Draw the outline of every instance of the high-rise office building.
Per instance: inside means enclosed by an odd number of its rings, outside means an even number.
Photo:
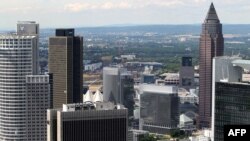
[[[28,36],[33,35],[31,36],[36,36],[36,46],[33,46],[32,55],[33,56],[32,59],[33,64],[32,64],[35,69],[36,67],[35,74],[39,74],[40,73],[39,70],[39,58],[38,60],[39,56],[39,24],[34,21],[18,21],[17,24],[17,34],[20,35]]]
[[[103,70],[103,100],[121,104],[128,108],[129,114],[131,116],[133,115],[134,97],[135,94],[134,89],[134,81],[131,73],[128,72],[125,68],[115,67],[105,67]]]
[[[179,86],[188,90],[194,87],[195,86],[194,81],[194,68],[192,64],[193,64],[192,61],[192,57],[182,57],[182,61],[180,71],[180,81]]]
[[[179,123],[179,104],[178,91],[178,87],[174,86],[165,86],[153,85],[141,84],[139,89],[140,97],[140,130],[145,130],[154,133],[162,134],[169,133],[171,129],[175,129]]]
[[[39,141],[44,139],[46,128],[41,128],[46,125],[45,120],[39,118],[41,117],[36,117],[35,122],[33,117],[39,115],[43,115],[44,119],[44,110],[50,106],[48,105],[40,105],[46,103],[46,98],[49,99],[49,91],[45,90],[44,89],[40,91],[40,85],[34,88],[33,82],[35,82],[36,77],[38,73],[38,62],[39,58],[38,53],[38,41],[39,41],[37,33],[39,33],[38,25],[34,22],[18,22],[18,26],[17,33],[0,35],[0,102],[0,140],[13,140],[17,141],[22,140],[32,140],[34,141],[39,140]],[[28,121],[29,119],[36,123],[36,134],[30,134],[31,128],[34,124],[33,124]],[[40,96],[44,98],[37,101],[35,97]],[[25,23],[26,26],[21,27],[21,23]],[[33,112],[29,112],[28,109],[32,109]],[[31,138],[35,136],[33,136],[36,135],[36,138]]]
[[[250,84],[246,83],[230,82],[216,82],[215,85],[215,103],[214,124],[214,128],[213,132],[214,136],[214,141],[224,141],[224,125],[249,125],[250,121],[250,114],[249,105],[250,97],[249,93],[250,89]]]
[[[249,105],[250,97],[249,93],[250,89],[250,85],[249,82],[242,82],[242,75],[243,69],[250,70],[250,60],[243,60],[238,57],[216,57],[213,61],[213,94],[212,127],[213,134],[212,141],[224,141],[224,125],[242,125],[250,123],[250,112]]]
[[[123,96],[121,96],[121,80],[120,75],[121,73],[126,72],[126,70],[125,68],[115,67],[107,67],[103,68],[103,96],[104,101],[108,101],[116,103],[123,103],[124,99],[123,100]]]
[[[123,103],[120,104],[124,105],[128,110],[128,114],[129,116],[133,116],[134,110],[134,103],[135,105],[134,99],[135,95],[134,86],[134,80],[131,74],[127,72],[128,73],[121,74],[121,82],[120,82],[122,87],[121,88],[121,94],[124,98],[124,99]]]
[[[27,115],[26,124],[27,141],[46,141],[47,139],[47,128],[46,123],[47,119],[46,115],[47,113],[47,109],[51,108],[50,105],[50,82],[49,75],[30,75],[26,76],[26,105],[27,103],[26,111]]]
[[[37,40],[35,36],[11,35],[0,35],[0,64],[1,62],[0,69],[0,104],[0,140],[26,140],[26,86],[25,88],[26,82],[26,75],[32,75],[36,73],[36,69],[33,65],[32,52]]]
[[[199,108],[198,127],[201,128],[206,127],[210,127],[211,125],[211,121],[212,99],[212,61],[213,57],[220,56],[222,56],[224,51],[224,40],[222,32],[222,25],[218,17],[215,9],[213,3],[212,3],[207,14],[207,16],[202,26],[202,31],[200,39],[200,50],[199,71],[200,77],[199,84],[200,82],[199,89]]]
[[[74,35],[74,29],[56,29],[56,37],[49,37],[49,55],[48,59],[49,61],[48,65],[49,67],[49,71],[53,76],[53,107],[58,108],[62,106],[62,104],[74,103],[78,103],[82,101],[81,97],[82,97],[83,78],[82,74],[83,68],[83,37],[77,36]]]
[[[127,115],[128,117],[127,109],[120,105],[115,105],[109,102],[107,103],[100,102],[95,104],[88,103],[68,104],[64,104],[62,109],[53,109],[47,111],[47,116],[48,124],[47,122],[48,133],[48,137],[47,141],[127,141],[128,135],[128,120]]]

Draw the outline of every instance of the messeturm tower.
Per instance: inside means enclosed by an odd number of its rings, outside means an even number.
[[[213,57],[219,56],[223,56],[224,48],[224,40],[222,32],[222,25],[218,17],[215,9],[213,3],[212,3],[209,9],[208,13],[204,22],[202,25],[202,31],[200,39],[200,57],[199,66],[200,64],[199,70],[200,76],[199,97],[199,110],[198,127],[201,128],[206,128],[211,126],[211,122],[212,102],[212,61]]]

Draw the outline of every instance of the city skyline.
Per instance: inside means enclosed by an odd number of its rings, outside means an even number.
[[[99,26],[120,25],[139,24],[137,25],[146,24],[198,24],[203,22],[204,14],[198,14],[201,13],[206,13],[208,5],[212,2],[214,2],[220,14],[220,19],[222,19],[223,23],[232,24],[246,24],[250,23],[250,19],[245,18],[250,11],[250,1],[244,0],[235,1],[231,0],[226,0],[222,1],[216,0],[193,0],[189,1],[179,0],[149,0],[145,1],[139,0],[91,0],[93,1],[87,0],[82,1],[78,0],[74,0],[70,1],[66,0],[62,0],[59,2],[55,0],[26,0],[26,2],[14,0],[11,1],[3,0],[0,6],[0,16],[6,20],[0,23],[0,30],[6,30],[13,29],[13,25],[9,23],[15,23],[20,20],[25,20],[38,21],[42,28],[67,27],[80,27]],[[51,19],[58,19],[52,22]]]

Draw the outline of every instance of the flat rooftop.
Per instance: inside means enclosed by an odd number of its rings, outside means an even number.
[[[116,105],[110,102],[100,102],[96,103],[88,102],[83,102],[85,103],[81,103],[67,104],[63,104],[63,106],[62,111],[65,112],[81,111],[88,110],[112,110],[127,109],[122,105]]]
[[[178,92],[178,87],[176,86],[171,86],[163,85],[165,86],[160,85],[150,84],[140,84],[139,86],[140,94],[144,93],[145,92],[151,93],[166,94],[177,94]]]

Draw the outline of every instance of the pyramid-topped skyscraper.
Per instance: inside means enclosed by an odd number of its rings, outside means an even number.
[[[211,5],[209,9],[208,13],[205,20],[207,20],[205,22],[209,20],[209,21],[220,22],[216,11],[213,3],[211,3]]]
[[[199,63],[200,67],[199,74],[200,72],[200,77],[199,98],[199,110],[198,127],[202,128],[206,128],[211,126],[211,122],[212,100],[212,61],[213,57],[219,56],[223,56],[224,48],[224,40],[222,32],[222,24],[221,24],[217,14],[214,6],[212,2],[210,7],[205,20],[203,24],[202,25],[202,31],[200,39],[200,61]]]

